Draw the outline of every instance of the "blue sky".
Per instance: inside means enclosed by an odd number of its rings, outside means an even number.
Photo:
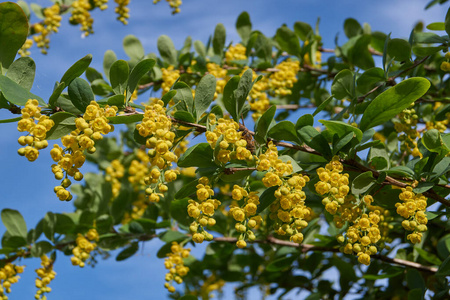
[[[37,49],[32,48],[32,56],[37,65],[36,79],[32,92],[48,100],[54,84],[75,61],[89,53],[94,54],[91,66],[102,72],[103,53],[109,49],[115,51],[119,59],[128,59],[122,48],[122,39],[129,34],[137,36],[144,46],[146,53],[156,52],[156,40],[163,33],[171,37],[177,49],[181,47],[185,38],[189,35],[195,40],[207,41],[217,23],[223,23],[227,30],[227,43],[240,41],[234,26],[237,16],[243,11],[249,12],[254,28],[270,36],[274,35],[276,29],[284,23],[291,27],[298,20],[314,25],[320,16],[320,31],[326,48],[334,48],[334,37],[338,34],[340,44],[344,43],[343,22],[348,17],[353,17],[361,23],[365,22],[371,25],[373,31],[392,32],[392,38],[407,38],[414,24],[420,20],[426,23],[443,21],[448,7],[436,6],[427,11],[422,10],[429,0],[362,1],[340,0],[244,0],[186,0],[181,7],[181,14],[172,16],[168,5],[163,1],[156,5],[149,0],[131,1],[129,25],[125,26],[115,20],[114,1],[110,0],[110,8],[103,12],[93,12],[95,34],[83,39],[78,27],[68,25],[68,15],[65,15],[59,34],[52,35],[48,56],[41,55]],[[148,242],[138,254],[123,262],[115,262],[114,257],[101,262],[93,269],[72,267],[69,260],[59,254],[55,269],[58,274],[51,286],[53,290],[49,299],[161,299],[167,298],[163,283],[163,260],[154,257],[161,244],[156,242]],[[71,203],[59,202],[54,195],[53,188],[56,183],[50,169],[52,162],[47,149],[41,152],[39,159],[32,163],[17,154],[19,133],[16,129],[16,124],[0,124],[0,167],[0,184],[2,191],[0,198],[0,208],[18,209],[24,216],[30,229],[47,211],[60,212],[69,212],[73,210]],[[27,269],[18,284],[13,285],[10,299],[29,299],[35,294],[34,281],[38,260],[26,260]],[[0,111],[0,120],[13,117],[8,111]],[[225,299],[233,299],[232,289],[227,288]],[[35,0],[41,6],[48,6],[51,1]],[[83,173],[93,169],[89,166],[83,166]],[[202,253],[200,248],[194,254],[200,257]],[[4,232],[4,226],[0,223],[0,234]]]

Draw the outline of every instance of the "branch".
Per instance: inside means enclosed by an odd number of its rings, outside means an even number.
[[[292,242],[278,239],[269,235],[266,240],[255,240],[254,243],[267,244],[292,247],[299,248],[302,253],[305,253],[311,251],[320,251],[329,252],[340,253],[338,248],[325,247],[321,246],[317,246],[309,244],[299,244]],[[378,254],[374,254],[376,255],[371,255],[371,258],[377,259],[388,263],[400,265],[431,273],[436,273],[438,269],[434,267],[426,266],[418,263],[396,258],[391,258]],[[212,240],[220,242],[234,243],[238,240],[236,238],[228,237],[217,237]]]

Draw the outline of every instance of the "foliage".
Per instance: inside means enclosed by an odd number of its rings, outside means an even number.
[[[122,261],[132,256],[147,242],[157,238],[166,244],[156,253],[168,270],[165,286],[175,299],[208,299],[227,282],[238,282],[238,294],[253,286],[265,286],[269,293],[299,289],[309,291],[308,299],[343,297],[350,293],[362,298],[445,299],[449,298],[450,255],[449,214],[450,136],[448,125],[450,119],[449,76],[450,66],[449,37],[416,27],[408,41],[370,30],[353,19],[347,19],[343,27],[348,41],[332,50],[323,47],[318,29],[299,21],[293,27],[281,26],[271,38],[253,29],[249,13],[243,12],[236,21],[236,29],[242,40],[237,44],[227,44],[225,26],[218,24],[207,44],[187,38],[182,49],[176,49],[169,36],[160,36],[157,41],[158,53],[147,54],[138,38],[130,35],[122,41],[128,60],[120,59],[110,50],[104,54],[103,72],[90,68],[91,54],[79,59],[61,77],[49,98],[44,99],[30,92],[35,76],[35,63],[27,55],[27,37],[33,36],[43,50],[48,49],[48,35],[58,29],[62,13],[71,13],[70,22],[81,25],[86,34],[92,33],[91,4],[102,9],[107,1],[84,1],[76,0],[43,9],[32,3],[31,10],[44,21],[28,25],[29,7],[24,1],[0,3],[0,108],[21,116],[0,122],[17,122],[20,133],[18,153],[33,162],[51,142],[52,171],[58,183],[54,190],[59,201],[73,201],[73,213],[47,213],[35,227],[29,228],[19,211],[6,208],[0,214],[7,231],[3,234],[0,264],[0,296],[5,297],[24,268],[17,265],[19,259],[41,257],[41,268],[37,270],[36,299],[44,299],[57,268],[56,253],[71,256],[72,265],[81,267],[94,262],[94,255],[120,250],[115,260]],[[428,30],[450,32],[450,9],[445,21],[427,25]],[[208,242],[204,257],[193,258],[189,247]],[[126,22],[128,1],[117,1],[120,21]],[[339,287],[323,274],[332,267],[339,272]],[[82,173],[86,160],[98,167],[98,173]],[[159,98],[143,99],[149,90],[161,93]],[[205,143],[193,143],[191,136],[204,136]],[[314,114],[301,113],[304,108],[315,108]],[[169,1],[175,11],[182,1]],[[332,52],[326,62],[321,60],[324,52]],[[388,285],[374,284],[384,278]],[[24,56],[14,60],[18,52]]]

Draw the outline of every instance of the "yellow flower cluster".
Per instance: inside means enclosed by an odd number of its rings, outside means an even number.
[[[445,72],[450,72],[450,64],[449,59],[450,61],[450,54],[448,51],[446,54],[445,52],[445,57],[446,61],[443,61],[440,66],[440,69]]]
[[[167,68],[161,68],[162,74],[162,79],[163,81],[161,85],[162,89],[162,95],[163,95],[170,91],[171,88],[175,82],[180,76],[180,72],[179,70],[174,68],[172,65]]]
[[[251,111],[257,111],[251,115],[254,121],[255,121],[269,108],[270,104],[267,92],[265,92],[269,90],[269,80],[267,76],[264,76],[263,78],[254,84],[250,92],[249,96],[249,103]],[[258,75],[254,71],[252,80],[256,79]]]
[[[113,198],[117,197],[120,191],[121,185],[120,180],[124,175],[125,169],[121,162],[120,161],[116,159],[111,162],[111,165],[106,168],[106,173],[105,180],[111,182],[112,188]]]
[[[306,195],[302,189],[309,180],[309,177],[305,175],[297,175],[297,174],[286,180],[281,178],[281,184],[274,194],[277,199],[270,206],[270,219],[275,220],[274,229],[278,235],[287,236],[295,243],[301,243],[303,240],[303,235],[300,231],[306,227],[313,216],[313,213],[311,209],[305,205]]]
[[[399,198],[402,202],[395,203],[397,213],[406,219],[402,222],[402,226],[407,230],[413,232],[406,237],[414,244],[420,243],[422,238],[422,233],[428,229],[426,225],[428,221],[425,211],[427,206],[427,198],[421,194],[414,194],[412,187],[409,186],[401,189],[403,193],[400,193]]]
[[[47,116],[41,115],[41,109],[38,105],[38,101],[34,99],[27,100],[25,107],[21,110],[22,118],[18,123],[17,131],[29,133],[25,136],[19,137],[18,141],[21,146],[26,146],[23,148],[19,148],[18,153],[19,155],[24,156],[30,161],[35,161],[39,155],[39,150],[46,148],[49,142],[45,139],[48,131],[54,126],[54,121]]]
[[[96,101],[91,101],[90,105],[88,105],[83,116],[76,119],[75,122],[77,129],[60,139],[65,149],[56,144],[50,152],[52,158],[57,164],[52,164],[52,170],[57,180],[62,180],[61,186],[56,186],[54,190],[58,198],[62,201],[70,201],[73,197],[67,189],[72,183],[68,177],[72,177],[77,181],[82,180],[83,176],[79,169],[85,163],[85,156],[84,151],[86,150],[90,153],[96,152],[95,141],[103,138],[101,134],[105,135],[113,131],[114,127],[108,124],[108,117],[115,116],[118,109],[114,106],[101,108]]]
[[[45,18],[42,23],[38,23],[33,26],[34,30],[37,34],[32,37],[36,43],[37,47],[41,49],[41,53],[46,54],[49,47],[49,41],[50,43],[49,35],[53,32],[57,33],[60,26],[60,23],[62,18],[60,14],[60,8],[59,4],[55,4],[50,7],[45,9],[44,9],[43,13]]]
[[[174,280],[177,284],[181,284],[183,281],[182,277],[186,276],[190,269],[184,265],[183,259],[189,257],[191,248],[184,249],[182,245],[181,245],[176,242],[172,242],[171,253],[167,254],[168,258],[166,258],[164,264],[166,269],[170,270],[165,276],[166,283],[164,285],[171,293],[175,292],[175,288],[172,284]]]
[[[217,95],[223,93],[224,89],[225,86],[230,77],[226,75],[228,74],[227,70],[222,68],[220,65],[210,62],[208,62],[206,66],[209,73],[215,76],[216,78],[216,93],[215,91],[214,99],[216,99]]]
[[[93,32],[92,26],[94,21],[89,11],[93,8],[91,6],[88,0],[75,0],[72,4],[72,11],[71,16],[69,20],[71,24],[81,24],[81,30],[86,37]]]
[[[97,246],[95,242],[99,240],[99,236],[96,229],[90,229],[85,236],[78,234],[76,241],[76,247],[73,248],[72,252],[74,256],[71,257],[71,261],[74,266],[79,265],[82,269],[85,265],[85,261],[90,257],[90,254]]]
[[[177,179],[178,172],[170,169],[173,162],[177,162],[178,158],[172,151],[175,135],[172,130],[172,123],[166,114],[166,110],[162,101],[158,100],[156,102],[146,106],[144,117],[141,124],[135,126],[141,136],[146,137],[146,148],[150,149],[148,152],[150,166],[148,175],[144,179],[145,184],[149,185],[153,184],[155,186],[146,188],[146,194],[148,195],[151,202],[158,202],[161,195],[155,192],[156,188],[162,193],[167,192],[168,188],[163,182],[171,182]],[[164,173],[161,172],[166,169]]]
[[[26,39],[25,43],[22,45],[21,49],[19,49],[18,53],[21,57],[25,57],[30,55],[32,53],[28,50],[32,47],[33,43],[33,39]]]
[[[208,142],[214,150],[218,146],[219,148],[217,158],[221,163],[225,164],[232,159],[243,160],[250,160],[254,158],[251,151],[247,149],[247,141],[243,138],[242,134],[239,130],[239,124],[232,119],[220,118],[217,120],[215,114],[209,114],[208,118],[210,127],[213,131],[207,131],[205,135]]]
[[[226,282],[218,276],[216,274],[212,273],[211,275],[206,278],[200,288],[199,295],[202,299],[210,299],[214,297],[213,292],[216,291],[220,294],[222,291],[222,289]]]
[[[447,119],[440,121],[435,120],[435,119],[428,121],[426,121],[426,128],[427,130],[436,129],[440,131],[438,132],[444,133],[446,130],[450,121],[450,113],[446,113],[446,115]],[[440,109],[444,108],[444,104],[441,102],[436,102],[433,108],[434,112],[434,115],[436,115]]]
[[[150,162],[150,159],[144,150],[138,149],[136,153],[136,159],[132,160],[130,166],[128,170],[129,175],[128,180],[132,185],[135,191],[139,191],[146,186],[145,179],[150,170],[149,170],[148,166]]]
[[[107,4],[108,2],[108,0],[94,0],[94,4],[96,8],[97,7],[101,9],[99,10],[104,10],[108,8]]]
[[[231,193],[233,200],[238,201],[235,203],[241,203],[241,205],[236,205],[234,204],[230,205],[229,215],[231,215],[237,223],[236,222],[235,227],[236,231],[240,233],[238,240],[236,243],[237,247],[242,248],[246,247],[245,239],[247,238],[250,242],[254,241],[256,237],[252,229],[257,229],[260,225],[262,221],[262,216],[256,216],[257,207],[260,203],[259,201],[259,197],[255,191],[249,192],[245,189],[235,184]]]
[[[11,292],[11,285],[15,283],[17,283],[20,278],[17,274],[23,273],[24,267],[25,266],[18,266],[11,263],[7,263],[1,268],[0,269],[0,299],[5,300],[9,299],[7,298],[9,297],[5,295]]]
[[[180,12],[179,6],[180,7],[182,3],[182,1],[180,0],[166,0],[169,4],[169,5],[172,9],[172,14],[176,14]],[[162,0],[153,0],[153,4],[156,4]]]
[[[317,193],[326,197],[321,201],[325,206],[325,208],[330,214],[335,215],[340,207],[346,203],[351,202],[346,197],[350,190],[349,186],[348,173],[340,174],[343,170],[343,166],[340,162],[338,156],[334,156],[331,162],[326,165],[325,168],[319,168],[316,170],[320,180],[315,185],[315,189]],[[337,223],[338,228],[342,227],[343,223]],[[349,214],[356,213],[349,210]],[[350,218],[345,218],[344,221],[352,219]],[[345,210],[343,213],[347,213]]]
[[[373,197],[369,195],[363,196],[363,200],[367,208],[371,211],[378,211],[380,212],[379,216],[380,220],[378,224],[378,227],[380,231],[381,238],[378,243],[378,248],[381,249],[385,248],[389,250],[391,246],[387,246],[386,243],[391,243],[392,239],[389,235],[389,231],[394,227],[390,223],[394,219],[391,215],[390,211],[379,206],[375,206],[371,204],[373,201]]]
[[[371,212],[368,214],[362,214],[347,230],[345,235],[346,235],[347,242],[345,246],[342,246],[340,250],[346,254],[351,254],[355,253],[358,257],[358,261],[363,264],[368,265],[370,264],[370,255],[375,255],[378,251],[376,245],[381,238],[381,234],[378,225],[381,219],[379,209]],[[337,241],[344,242],[344,236],[339,236]]]
[[[290,89],[292,88],[295,82],[297,82],[296,74],[300,71],[300,66],[299,61],[292,61],[288,59],[275,66],[275,68],[279,70],[270,75],[269,80],[269,86],[272,90],[275,96],[281,96],[281,97],[289,95],[292,93]]]
[[[418,116],[413,108],[410,109],[406,109],[401,113],[399,115],[400,122],[394,122],[394,127],[396,131],[400,134],[398,138],[401,142],[400,149],[401,151],[405,151],[415,157],[422,157],[417,145],[417,139],[421,136],[417,129]]]
[[[197,200],[189,200],[187,210],[189,216],[195,219],[190,225],[189,229],[192,234],[192,239],[197,243],[202,243],[205,239],[209,241],[213,239],[213,236],[204,229],[207,225],[212,226],[216,225],[216,221],[213,217],[215,210],[217,210],[221,203],[220,201],[210,198],[215,195],[213,190],[209,184],[209,181],[207,177],[202,177],[199,179],[199,183],[196,187]]]
[[[113,0],[117,3],[117,7],[115,9],[115,13],[118,14],[117,20],[118,20],[124,24],[125,25],[129,24],[128,23],[129,15],[129,9],[127,6],[129,5],[130,1],[131,0]]]
[[[48,256],[44,254],[41,258],[41,268],[35,270],[38,276],[38,277],[35,281],[35,285],[38,289],[35,295],[35,299],[46,300],[46,296],[43,294],[51,292],[51,288],[48,286],[55,277],[56,273],[53,269],[53,262]]]
[[[238,44],[230,46],[225,54],[225,58],[227,63],[232,63],[232,61],[241,60],[245,60],[247,59],[246,52],[246,47],[239,43]]]

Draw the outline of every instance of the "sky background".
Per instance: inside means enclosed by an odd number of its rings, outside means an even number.
[[[173,16],[168,5],[164,0],[154,6],[150,0],[131,1],[129,25],[125,26],[116,20],[114,12],[115,3],[111,0],[107,11],[93,11],[95,34],[83,39],[79,27],[67,24],[69,15],[65,15],[59,33],[51,36],[49,55],[41,55],[38,49],[32,48],[32,57],[37,64],[36,78],[32,92],[47,100],[55,83],[74,62],[90,53],[94,56],[91,66],[102,72],[103,55],[107,49],[113,50],[119,59],[128,59],[122,48],[122,39],[130,33],[141,39],[146,53],[155,52],[157,38],[164,34],[172,38],[177,49],[181,48],[185,38],[189,35],[194,39],[206,43],[217,23],[223,23],[227,31],[226,44],[240,42],[234,25],[237,17],[243,10],[249,12],[254,30],[260,30],[267,36],[273,36],[277,28],[286,23],[291,28],[296,21],[307,22],[313,26],[320,16],[320,30],[325,48],[334,48],[334,39],[338,33],[340,46],[346,41],[343,31],[344,20],[350,16],[362,23],[368,23],[374,31],[391,32],[391,38],[407,38],[416,21],[433,22],[444,21],[448,6],[436,5],[427,11],[423,10],[428,1],[412,0],[381,0],[375,1],[323,0],[185,0],[178,15]],[[55,267],[58,276],[50,285],[53,289],[48,299],[167,299],[167,294],[164,288],[164,275],[163,259],[156,259],[156,253],[162,244],[151,240],[134,256],[122,262],[116,262],[113,257],[100,263],[93,269],[89,267],[81,268],[71,266],[68,258],[59,254]],[[7,208],[17,209],[22,213],[30,230],[48,211],[59,212],[73,212],[72,203],[60,202],[54,195],[53,188],[57,183],[50,169],[52,162],[49,153],[50,147],[42,151],[38,160],[32,163],[17,154],[19,133],[15,124],[0,124],[0,209]],[[9,299],[32,299],[35,292],[34,281],[39,261],[27,259],[23,262],[27,267],[19,283],[13,285]],[[0,111],[0,120],[15,117],[6,111]],[[232,288],[226,288],[224,298],[233,299]],[[204,247],[194,249],[194,256],[201,257]],[[51,1],[35,0],[41,6],[48,6]],[[81,169],[83,173],[93,170],[92,166],[86,165]],[[0,235],[6,230],[0,223]],[[290,294],[290,299],[296,298],[296,294]],[[254,290],[251,295],[259,295]]]

